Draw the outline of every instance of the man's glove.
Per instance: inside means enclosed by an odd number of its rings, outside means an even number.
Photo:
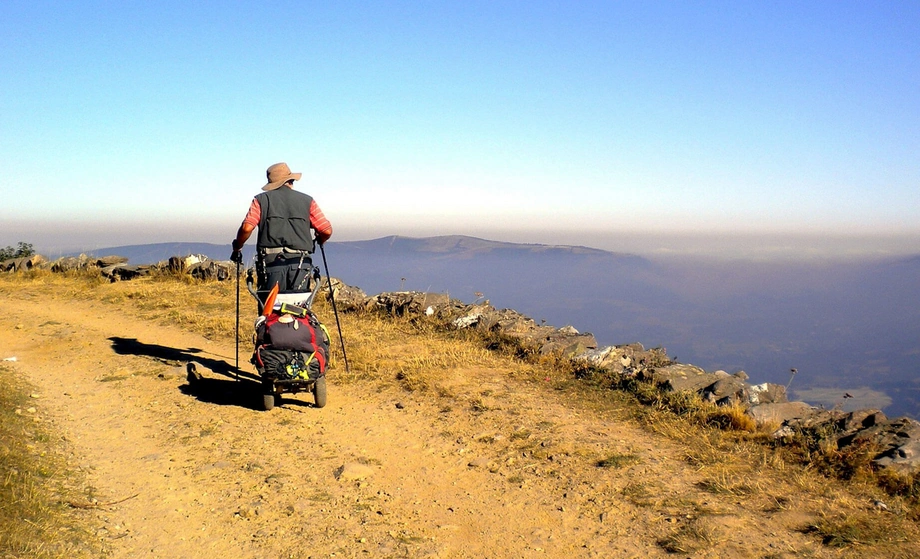
[[[238,264],[242,264],[243,260],[242,252],[239,250],[234,250],[231,255],[231,256],[230,260]]]

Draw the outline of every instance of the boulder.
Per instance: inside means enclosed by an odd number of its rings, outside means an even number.
[[[126,264],[129,260],[129,258],[121,256],[113,255],[99,257],[94,263],[94,265],[100,268],[103,268],[111,266]]]
[[[696,366],[687,364],[673,364],[662,367],[657,367],[643,372],[642,379],[650,381],[665,391],[691,391],[700,393],[718,380],[717,376],[711,373],[707,373],[702,369]]]
[[[395,316],[402,316],[408,314],[424,314],[429,307],[435,308],[448,306],[450,302],[448,294],[409,291],[407,292],[394,292],[382,293],[370,299],[367,303],[368,307],[375,308]]]
[[[194,277],[201,280],[208,280],[225,281],[234,277],[235,273],[235,263],[228,261],[203,261],[192,264],[188,269],[188,273]]]
[[[813,413],[803,417],[792,419],[787,422],[790,426],[806,432],[810,432],[816,437],[826,438],[833,437],[839,446],[845,446],[854,442],[863,441],[876,436],[874,433],[885,430],[889,423],[885,414],[878,410],[866,409],[848,412],[837,409],[824,410],[816,408]]]
[[[209,260],[207,256],[203,255],[188,255],[186,256],[173,256],[169,258],[166,264],[166,269],[172,273],[184,273],[191,270],[195,265],[208,262]]]
[[[113,266],[109,266],[100,270],[101,274],[112,282],[127,280],[149,275],[151,272],[151,267],[146,265],[142,266],[136,266],[117,265]]]
[[[490,305],[488,301],[485,302],[468,306],[462,311],[460,316],[452,321],[452,327],[459,329],[463,329],[477,327],[484,314],[495,312],[495,309]]]
[[[480,329],[512,335],[526,336],[528,340],[532,340],[536,337],[540,338],[547,337],[557,330],[550,326],[537,326],[533,319],[511,309],[496,310],[490,306],[490,310],[482,312],[476,326]],[[540,343],[531,344],[538,347]]]
[[[36,254],[30,256],[10,259],[0,262],[0,271],[18,271],[36,269],[48,261],[41,255]]]
[[[605,370],[613,372],[621,372],[634,363],[632,358],[625,349],[625,346],[606,346],[606,347],[591,349],[584,352],[573,357],[574,361],[591,367],[600,370]]]
[[[738,378],[727,374],[721,371],[718,371],[713,375],[718,379],[709,386],[703,389],[702,394],[703,398],[708,401],[714,402],[719,405],[746,404],[750,401],[750,385]]]
[[[904,473],[911,474],[920,471],[920,441],[913,437],[911,437],[899,443],[892,446],[878,456],[873,460],[873,464],[880,468],[890,468]]]
[[[504,320],[492,321],[487,315],[484,320],[480,320],[478,328],[495,332],[512,339],[524,350],[530,352],[539,352],[546,344],[551,343],[557,330],[550,326],[538,326],[524,317],[522,320]]]
[[[451,324],[457,329],[470,328],[499,333],[518,339],[521,343],[529,349],[537,350],[552,336],[558,333],[557,329],[546,325],[537,326],[534,320],[511,309],[497,310],[487,302],[468,306],[461,310],[459,317],[453,320]]]
[[[368,298],[365,292],[358,287],[350,286],[336,278],[331,278],[332,290],[332,295],[338,309],[349,311],[362,310],[366,308],[368,304]],[[322,282],[319,288],[327,290],[327,299],[329,299],[328,286],[329,280]]]
[[[51,270],[57,273],[86,268],[89,264],[90,260],[85,254],[82,254],[77,257],[63,257],[58,259],[52,263]]]
[[[880,468],[890,468],[908,474],[920,471],[920,422],[906,417],[889,421],[884,419],[884,414],[877,410],[860,410],[839,418],[837,425],[843,427],[849,427],[849,431],[843,433],[837,443],[841,448],[856,444],[866,444],[881,449],[873,459],[873,464]]]
[[[788,402],[787,392],[785,386],[771,383],[765,383],[751,386],[750,385],[748,403],[754,405],[773,403],[783,403]]]
[[[847,446],[857,439],[861,433],[867,433],[867,429],[873,428],[877,426],[890,425],[887,417],[882,411],[873,409],[864,409],[851,412],[845,414],[836,421],[834,427],[839,434],[837,443],[839,447]],[[884,426],[880,429],[884,430]]]
[[[880,467],[889,467],[907,473],[914,473],[920,470],[920,422],[904,417],[888,422],[881,423],[863,430],[854,437],[854,443],[871,437],[872,442],[882,449],[872,462]]]
[[[605,347],[596,349],[591,349],[573,357],[574,361],[590,366],[596,369],[605,370],[615,373],[635,374],[644,370],[649,367],[664,363],[670,364],[670,360],[667,356],[665,350],[661,348],[654,348],[647,350],[639,343]]]
[[[791,420],[799,419],[807,417],[817,411],[814,407],[804,402],[787,402],[785,403],[769,403],[756,405],[749,408],[747,412],[755,421],[759,425],[766,425],[771,424],[778,425],[782,425]]]
[[[185,271],[185,266],[184,259],[177,256],[173,256],[168,259],[166,264],[166,268],[169,272],[174,273],[181,273]]]
[[[539,353],[543,355],[554,354],[559,354],[566,357],[573,357],[588,350],[597,348],[597,342],[595,337],[589,333],[582,334],[572,327],[568,326],[555,331],[547,337],[539,348]]]

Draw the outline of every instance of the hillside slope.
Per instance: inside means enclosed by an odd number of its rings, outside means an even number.
[[[87,493],[103,505],[85,513],[114,557],[666,557],[675,552],[694,557],[912,557],[920,554],[915,526],[892,506],[886,513],[872,507],[872,495],[793,468],[775,472],[766,453],[747,457],[748,447],[724,445],[705,433],[675,432],[673,425],[648,421],[661,435],[640,426],[627,402],[578,390],[553,370],[503,357],[436,332],[413,328],[410,323],[347,315],[341,318],[349,347],[350,373],[338,359],[329,375],[329,406],[314,409],[309,396],[286,396],[283,406],[270,412],[257,411],[262,398],[248,364],[238,380],[234,371],[233,296],[227,285],[148,280],[108,284],[37,274],[31,281],[0,279],[0,346],[17,370],[37,386],[35,419],[52,423],[90,483]],[[849,523],[881,535],[856,547],[830,548],[820,542],[831,529],[845,530]],[[185,363],[193,361],[206,378],[198,390],[186,383]],[[251,301],[244,301],[243,333],[251,317]],[[331,312],[320,306],[321,317],[332,326]],[[241,363],[248,359],[246,342],[242,344]]]
[[[508,243],[463,236],[416,238],[393,236],[365,241],[331,241],[326,248],[331,274],[372,294],[399,289],[440,292],[467,302],[485,298],[498,308],[510,308],[541,321],[560,326],[571,324],[581,331],[593,333],[602,346],[642,342],[646,347],[663,346],[671,355],[709,370],[744,371],[755,381],[788,385],[791,367],[801,372],[791,386],[793,398],[829,408],[838,406],[847,411],[871,408],[883,410],[889,417],[920,417],[920,384],[912,382],[920,372],[920,311],[916,302],[920,291],[920,257],[779,260],[715,259],[678,256],[649,258],[582,247]],[[134,264],[164,260],[176,254],[203,253],[215,259],[229,258],[228,246],[185,243],[104,248],[98,254],[118,254],[129,257]],[[251,245],[244,251],[247,264],[253,255]]]

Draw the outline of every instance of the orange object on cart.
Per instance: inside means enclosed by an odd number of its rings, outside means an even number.
[[[262,316],[267,316],[272,313],[275,300],[279,291],[279,285],[277,281],[270,291],[266,299],[262,312]]]

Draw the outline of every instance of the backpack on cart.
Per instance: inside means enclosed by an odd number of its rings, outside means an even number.
[[[291,305],[282,305],[280,309],[271,313],[256,326],[256,346],[252,361],[262,374],[271,378],[286,379],[315,379],[324,375],[328,363],[330,340],[326,327],[321,323],[310,309]]]

